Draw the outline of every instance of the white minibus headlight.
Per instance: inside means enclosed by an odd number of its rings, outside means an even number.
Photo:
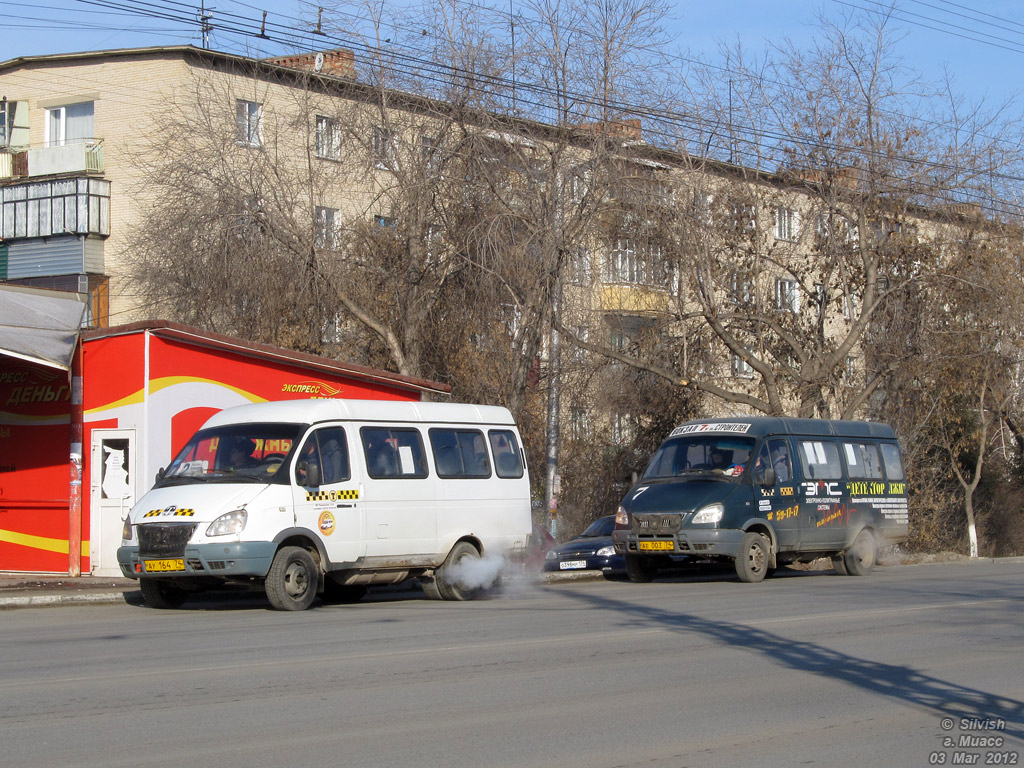
[[[724,513],[724,505],[721,503],[714,503],[703,508],[698,511],[690,522],[693,524],[714,524],[720,522]]]
[[[245,526],[247,521],[247,513],[245,509],[237,509],[220,516],[214,520],[209,526],[206,532],[206,536],[217,536],[237,534],[241,533]]]
[[[130,516],[126,516],[123,524],[122,537],[122,541],[126,542],[131,541],[133,534],[132,526]]]
[[[624,507],[620,505],[617,510],[615,520],[616,526],[628,527],[629,522],[628,515]]]

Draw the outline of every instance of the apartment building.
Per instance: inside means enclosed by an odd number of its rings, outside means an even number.
[[[262,62],[185,46],[104,51],[20,58],[0,63],[0,281],[84,293],[91,297],[85,324],[97,327],[138,320],[148,313],[124,277],[123,260],[130,234],[146,211],[146,181],[140,161],[169,113],[194,101],[197,81],[203,77],[217,82],[231,93],[237,144],[257,146],[261,141],[264,102],[285,101],[274,89],[288,90],[288,74],[304,69],[334,80],[352,80],[352,55],[338,51]]]
[[[570,133],[520,118],[459,119],[461,149],[472,146],[490,165],[508,168],[504,178],[490,181],[490,194],[501,195],[508,188],[560,184],[563,223],[575,215],[571,256],[563,267],[563,325],[577,330],[576,339],[624,352],[646,333],[686,340],[680,379],[702,377],[751,395],[736,408],[780,407],[776,398],[788,396],[779,382],[765,384],[765,368],[780,365],[765,340],[769,331],[796,344],[843,338],[859,318],[858,303],[873,302],[886,282],[887,254],[876,253],[871,271],[835,278],[835,270],[866,242],[911,244],[938,226],[924,212],[864,205],[856,173],[836,173],[830,183],[810,172],[770,173],[705,161],[645,143],[639,120],[584,126]],[[420,160],[429,175],[440,141],[437,124],[456,121],[438,101],[403,93],[386,94],[360,82],[352,54],[339,50],[260,60],[185,46],[119,50],[22,58],[0,63],[0,278],[7,282],[90,293],[89,326],[142,320],[149,310],[125,274],[131,235],[153,209],[148,175],[170,116],[186,113],[240,152],[252,149],[295,159],[296,174],[289,181],[310,188],[296,219],[308,230],[311,248],[332,250],[342,223],[355,217],[393,228],[400,213],[388,206],[382,190],[394,183],[405,153]],[[863,350],[859,340],[841,352],[849,380],[854,380]],[[262,201],[252,200],[254,221]]]

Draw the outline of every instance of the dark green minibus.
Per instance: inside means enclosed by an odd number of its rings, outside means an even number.
[[[675,428],[656,451],[643,474],[626,495],[618,510],[613,538],[617,552],[624,555],[629,578],[635,582],[648,581],[683,555],[699,559],[731,559],[742,582],[759,582],[778,566],[828,557],[839,574],[866,575],[873,569],[879,547],[902,543],[908,536],[907,486],[901,451],[894,431],[888,425],[869,422],[765,417],[731,417],[687,422]]]

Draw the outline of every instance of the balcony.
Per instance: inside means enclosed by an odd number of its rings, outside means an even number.
[[[600,294],[600,308],[606,312],[626,313],[636,315],[653,315],[667,313],[671,308],[671,297],[668,291],[660,287],[622,284],[606,284],[601,287]]]
[[[53,178],[19,182],[0,185],[0,238],[7,241],[70,235],[92,235],[105,237],[110,235],[110,181],[103,179],[80,176],[76,178]]]
[[[104,151],[102,140],[91,139],[81,142],[38,148],[29,148],[26,152],[0,153],[0,180],[16,178],[92,173],[102,173],[104,169]]]

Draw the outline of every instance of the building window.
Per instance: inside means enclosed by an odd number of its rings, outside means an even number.
[[[756,209],[754,205],[743,203],[732,204],[731,215],[731,229],[734,233],[747,234],[753,233],[756,228]]]
[[[821,310],[825,307],[827,299],[826,285],[823,283],[818,282],[814,284],[814,302],[818,309]]]
[[[777,240],[790,241],[796,241],[798,237],[798,216],[797,212],[791,209],[782,207],[775,208],[775,237]]]
[[[754,371],[750,364],[744,359],[737,355],[732,355],[732,371],[734,376],[744,378],[752,378],[754,374]]]
[[[262,121],[263,105],[259,103],[245,100],[236,100],[236,141],[244,146],[258,147],[262,146]]]
[[[800,312],[799,288],[799,284],[796,280],[782,279],[780,278],[775,280],[775,300],[777,309],[795,314]]]
[[[670,283],[671,275],[660,246],[650,244],[638,246],[637,242],[631,238],[618,239],[608,253],[605,261],[604,282],[649,285],[662,284],[667,287]]]
[[[321,342],[327,344],[335,344],[340,343],[342,336],[342,318],[340,313],[336,313],[325,320],[322,326]]]
[[[49,108],[45,109],[45,145],[49,147],[78,143],[84,143],[92,140],[94,132],[94,105],[93,101],[89,101]]]
[[[381,169],[391,169],[394,167],[395,155],[395,138],[393,132],[389,129],[378,126],[373,128],[373,157],[375,167]]]
[[[620,327],[612,327],[610,331],[609,345],[613,351],[621,353],[625,352],[629,342],[628,336],[625,330]]]
[[[337,209],[326,207],[317,206],[315,209],[315,245],[319,248],[331,248],[335,247],[337,239],[337,227],[336,223],[337,215]]]
[[[617,445],[624,445],[633,441],[636,432],[632,417],[627,413],[623,413],[617,412],[612,415],[611,422],[611,438],[613,443]]]
[[[586,409],[579,407],[573,407],[570,412],[570,427],[571,439],[578,441],[591,439],[593,432],[593,426],[592,419],[589,413]]]
[[[857,385],[857,359],[852,356],[848,356],[845,361],[842,379],[842,384],[848,387],[852,387]]]
[[[421,159],[423,163],[426,175],[431,177],[440,173],[441,169],[441,155],[437,141],[434,137],[426,136],[422,136],[420,142]]]
[[[341,152],[341,127],[338,119],[317,115],[316,120],[315,133],[316,155],[321,158],[339,161]]]
[[[0,147],[5,147],[10,144],[11,135],[13,131],[13,124],[14,110],[16,106],[17,102],[10,102],[5,99],[0,102]]]
[[[569,254],[569,272],[570,282],[579,285],[586,285],[590,283],[591,277],[591,258],[590,251],[585,248],[580,248]]]
[[[578,167],[572,170],[568,178],[570,200],[574,203],[581,203],[589,196],[593,188],[593,173],[591,168]]]
[[[730,275],[730,297],[734,303],[743,305],[747,305],[751,303],[753,298],[752,281],[749,275],[745,272],[737,271],[733,271]]]
[[[606,266],[606,281],[611,282],[634,283],[639,282],[638,258],[635,243],[631,238],[618,239],[609,253]]]
[[[693,203],[692,207],[694,218],[697,223],[709,226],[713,225],[714,221],[713,211],[714,199],[713,195],[700,190],[694,190]]]
[[[588,355],[588,350],[579,344],[571,343],[571,350],[570,355],[571,359],[579,362],[587,360]],[[589,328],[585,326],[576,326],[573,330],[577,339],[585,343],[589,342]]]
[[[387,229],[393,230],[397,229],[397,218],[380,215],[374,215],[374,221],[375,225]]]

